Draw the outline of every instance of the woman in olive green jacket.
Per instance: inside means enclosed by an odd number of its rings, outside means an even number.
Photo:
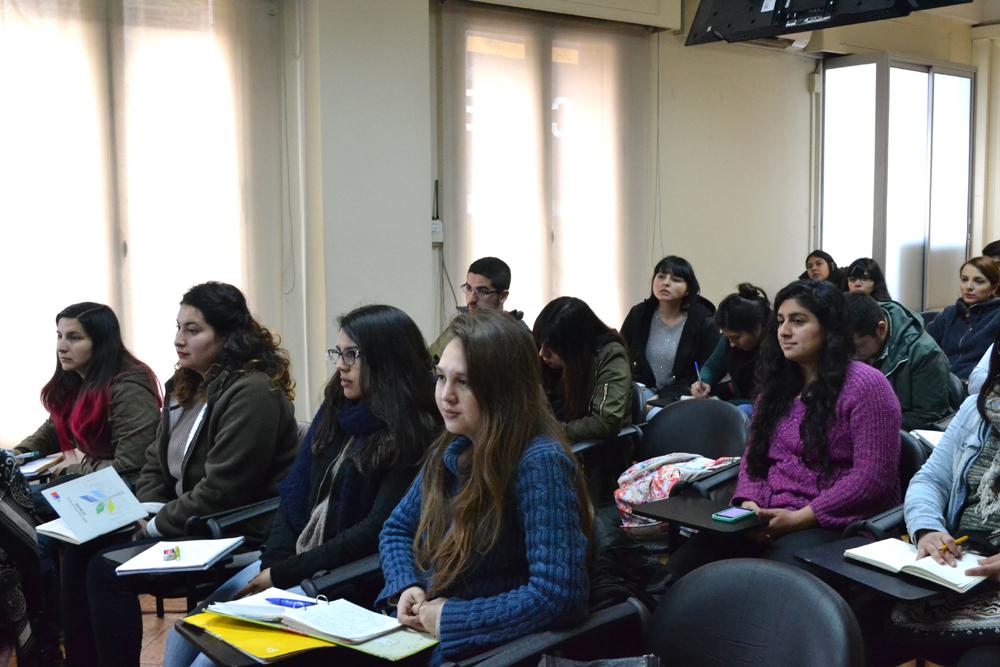
[[[627,351],[619,334],[602,322],[584,301],[573,297],[560,297],[547,304],[535,321],[533,334],[543,366],[543,378],[546,391],[557,417],[564,422],[568,439],[573,442],[614,437],[630,420],[631,369]]]
[[[152,371],[125,348],[116,316],[107,305],[84,301],[65,308],[56,316],[57,334],[57,365],[52,377],[42,390],[40,398],[50,417],[32,435],[24,439],[14,450],[20,453],[35,452],[47,455],[62,451],[66,453],[66,463],[58,468],[57,475],[89,473],[111,465],[127,481],[134,480],[144,462],[145,450],[154,440],[161,403],[158,383]]]

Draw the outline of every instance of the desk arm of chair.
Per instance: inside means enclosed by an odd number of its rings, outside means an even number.
[[[188,518],[185,523],[185,535],[209,535],[216,540],[222,537],[226,528],[269,513],[276,511],[280,504],[280,497],[275,497],[263,501],[204,516],[193,516]]]
[[[633,616],[637,618],[641,628],[637,636],[645,636],[650,618],[649,610],[636,598],[630,597],[624,601],[606,608],[591,612],[587,619],[581,624],[563,631],[548,631],[533,633],[480,654],[455,661],[445,661],[444,667],[467,667],[474,665],[481,667],[502,667],[520,663],[554,649],[573,640]]]
[[[612,446],[621,441],[631,439],[635,439],[637,442],[642,440],[642,432],[640,428],[634,425],[626,425],[620,429],[619,433],[615,436],[602,439],[589,439],[571,443],[571,450],[578,457],[591,450],[601,447]]]
[[[867,535],[877,539],[884,539],[897,536],[905,530],[905,525],[902,504],[891,509],[864,520],[856,521],[846,527],[843,534],[844,538],[860,535]]]
[[[301,586],[305,594],[310,597],[315,597],[321,594],[325,594],[354,580],[365,578],[381,574],[380,555],[376,553],[326,572],[315,575],[302,581]]]

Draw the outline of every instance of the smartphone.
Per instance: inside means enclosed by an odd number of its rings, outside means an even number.
[[[712,520],[729,523],[736,522],[755,515],[755,512],[752,510],[734,506],[717,512],[712,515]]]

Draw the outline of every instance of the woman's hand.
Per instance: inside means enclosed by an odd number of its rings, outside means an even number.
[[[749,500],[742,502],[741,506],[742,508],[751,510],[756,513],[760,508],[756,502]]]
[[[978,560],[978,566],[966,570],[965,574],[971,576],[984,576],[996,582],[1000,582],[1000,553],[992,556]]]
[[[436,598],[432,600],[423,602],[419,607],[418,612],[419,621],[425,629],[436,637],[440,638],[440,617],[443,606],[447,600],[446,598]]]
[[[946,532],[938,531],[927,531],[918,538],[917,547],[917,559],[928,556],[940,564],[947,564],[954,567],[957,563],[956,557],[960,555],[960,548],[955,542],[954,538]]]
[[[270,567],[263,570],[246,585],[241,590],[236,593],[235,598],[240,598],[260,592],[272,587],[273,584],[270,573]]]
[[[426,601],[426,594],[424,590],[417,586],[412,586],[402,592],[397,603],[397,620],[402,624],[420,631],[426,631],[420,620],[419,614],[420,608]]]
[[[705,383],[700,381],[695,381],[690,388],[691,395],[695,398],[708,398],[711,394],[711,385]]]
[[[755,510],[757,516],[768,521],[767,526],[762,530],[766,541],[773,541],[787,534],[815,526],[817,522],[811,507],[807,506],[797,510],[792,510],[776,508],[759,508]]]

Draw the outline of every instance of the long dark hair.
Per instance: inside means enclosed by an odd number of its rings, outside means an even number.
[[[223,346],[205,378],[193,370],[177,367],[173,377],[173,395],[183,406],[190,402],[204,381],[210,380],[223,371],[246,373],[258,371],[265,373],[270,379],[273,386],[281,390],[289,400],[294,400],[294,384],[290,375],[288,354],[280,345],[280,340],[254,319],[249,310],[244,294],[235,286],[221,282],[211,281],[191,287],[184,295],[180,303],[198,309],[208,325],[212,327],[217,337],[224,339]]]
[[[990,419],[987,414],[986,405],[986,401],[996,386],[1000,377],[1000,329],[998,329],[994,338],[991,350],[987,376],[980,390],[976,400],[978,410],[984,422],[990,423]]]
[[[815,381],[804,387],[804,375],[799,365],[785,358],[777,338],[777,319],[773,320],[761,347],[756,373],[758,399],[751,425],[751,435],[747,453],[747,469],[751,477],[759,479],[766,477],[769,468],[768,453],[775,426],[788,412],[795,397],[800,395],[806,410],[800,429],[800,437],[803,443],[802,460],[810,468],[819,472],[821,483],[825,483],[830,470],[827,434],[851,359],[853,345],[845,324],[846,307],[843,293],[828,281],[800,280],[790,284],[777,293],[774,304],[776,314],[786,300],[794,299],[817,318],[823,330],[825,342],[821,351]]]
[[[555,371],[542,364],[543,378],[547,393],[551,396],[557,384],[561,383],[563,394],[563,418],[567,421],[584,417],[589,411],[589,398],[586,393],[599,350],[612,341],[624,345],[624,341],[617,332],[602,321],[583,300],[574,297],[564,296],[555,299],[545,306],[535,321],[532,333],[538,350],[545,344],[561,358],[564,364],[562,371]]]
[[[753,333],[759,333],[767,326],[773,316],[768,298],[764,290],[749,283],[740,283],[737,288],[737,292],[729,295],[720,303],[715,314],[715,322],[720,328],[735,331]]]
[[[496,544],[505,521],[515,509],[513,501],[514,483],[522,455],[528,443],[539,434],[558,441],[575,470],[573,482],[579,503],[580,528],[589,539],[593,517],[581,469],[573,455],[542,391],[536,351],[531,337],[515,319],[506,314],[492,311],[478,311],[456,317],[448,328],[454,339],[461,343],[465,358],[467,381],[480,409],[477,441],[466,451],[460,464],[467,473],[467,481],[456,495],[451,496],[451,481],[444,468],[443,456],[455,435],[445,432],[433,443],[423,470],[421,510],[413,550],[418,567],[433,574],[427,594],[436,595],[445,590]]]
[[[654,268],[650,281],[651,285],[650,289],[651,293],[649,299],[655,302],[658,298],[652,292],[652,283],[658,274],[668,274],[684,280],[687,286],[687,290],[681,302],[681,310],[685,311],[698,299],[700,292],[700,286],[692,266],[687,260],[681,257],[670,255],[661,259]]]
[[[845,279],[849,286],[850,279],[856,277],[871,279],[874,283],[873,292],[869,295],[877,301],[890,301],[891,297],[889,293],[883,272],[878,262],[871,258],[860,258],[853,261],[845,272]]]
[[[66,307],[55,316],[56,323],[65,318],[76,319],[92,342],[91,356],[84,379],[77,373],[64,371],[57,358],[55,371],[41,391],[40,398],[55,426],[60,448],[67,451],[79,446],[85,453],[92,453],[92,448],[109,440],[108,414],[110,406],[110,385],[122,374],[139,370],[147,375],[153,392],[159,400],[159,386],[154,372],[127,350],[122,340],[119,322],[113,310],[106,305],[93,302],[81,302]]]
[[[441,417],[435,403],[431,360],[418,327],[407,314],[395,307],[384,305],[371,305],[358,308],[338,318],[339,326],[357,345],[360,352],[362,403],[387,426],[364,441],[364,447],[350,454],[359,471],[373,470],[397,464],[409,465],[419,461],[429,443],[441,429]],[[336,416],[346,399],[340,381],[340,372],[336,370],[325,388],[324,412],[313,442],[313,452],[319,452],[333,442],[337,431]]]

